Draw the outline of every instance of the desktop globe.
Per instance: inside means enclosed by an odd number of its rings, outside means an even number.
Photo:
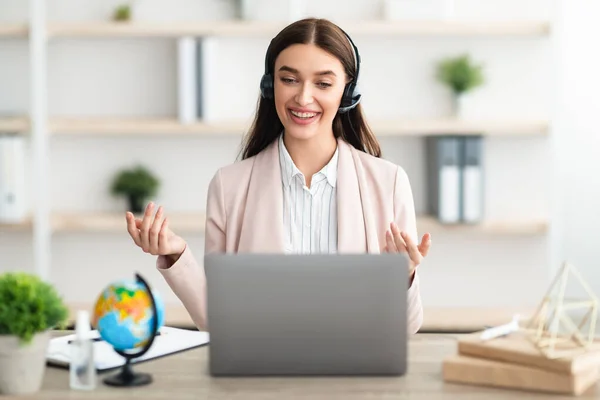
[[[134,373],[131,368],[130,361],[141,356],[147,352],[152,345],[156,334],[164,322],[164,305],[161,298],[156,292],[152,291],[147,283],[140,275],[136,274],[136,280],[119,280],[108,285],[99,295],[92,314],[92,324],[98,331],[101,338],[113,347],[116,352],[125,358],[125,363],[120,373],[103,380],[106,384],[114,386],[136,386],[150,383],[153,379],[147,374]]]

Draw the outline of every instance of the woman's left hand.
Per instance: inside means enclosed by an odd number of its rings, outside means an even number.
[[[383,251],[387,253],[407,252],[410,260],[409,263],[409,276],[412,281],[416,267],[420,264],[429,251],[431,244],[431,235],[428,233],[424,234],[421,243],[418,245],[411,239],[407,232],[401,231],[393,221],[390,225],[390,230],[386,230],[386,245]]]

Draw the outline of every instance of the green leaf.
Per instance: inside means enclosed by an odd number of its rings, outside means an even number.
[[[0,275],[0,335],[15,335],[25,344],[29,343],[35,334],[54,328],[64,328],[68,320],[68,310],[63,301],[53,286],[35,275],[22,272],[9,272]]]
[[[158,190],[160,183],[158,179],[146,168],[140,165],[139,165],[131,169],[126,169],[119,172],[114,179],[111,186],[111,191],[113,195],[119,195],[146,198],[155,196]]]
[[[475,65],[467,54],[464,54],[456,57],[443,59],[438,63],[437,72],[437,77],[439,81],[447,85],[456,94],[460,94],[471,90],[481,85],[485,82],[483,75],[483,69],[482,65]]]
[[[128,5],[121,5],[115,9],[113,16],[114,21],[129,21],[131,18],[131,7]]]

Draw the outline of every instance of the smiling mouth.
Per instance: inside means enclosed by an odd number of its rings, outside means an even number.
[[[298,112],[290,109],[290,113],[296,117],[303,119],[309,119],[314,117],[320,113],[314,112]]]

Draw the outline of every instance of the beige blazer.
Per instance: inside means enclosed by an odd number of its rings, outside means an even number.
[[[229,165],[218,170],[209,184],[207,199],[205,237],[205,253],[218,252],[242,252],[283,253],[285,249],[282,214],[282,188],[277,139],[257,156]],[[339,152],[337,190],[338,212],[338,253],[380,253],[385,245],[385,233],[392,221],[396,222],[401,230],[405,230],[418,243],[414,205],[411,187],[406,173],[402,168],[392,163],[357,150],[345,141],[338,139]],[[157,267],[173,291],[181,301],[200,330],[207,330],[206,311],[206,282],[203,266],[195,258],[189,246],[172,266],[166,257],[158,256]],[[408,308],[408,333],[416,333],[422,324],[423,315],[419,288],[419,277],[417,273],[407,292]]]

